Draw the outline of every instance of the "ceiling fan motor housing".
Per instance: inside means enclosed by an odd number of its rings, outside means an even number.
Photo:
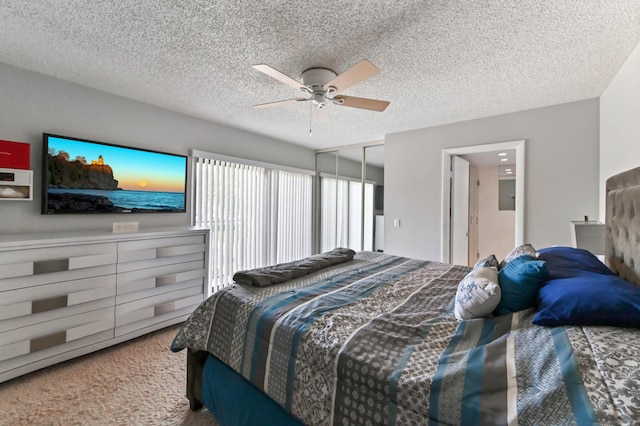
[[[336,73],[328,69],[322,68],[311,68],[302,73],[301,78],[304,85],[311,89],[312,93],[311,101],[315,104],[317,108],[321,109],[326,106],[326,97],[327,91],[322,87],[327,83],[333,80],[337,75]]]
[[[301,78],[304,85],[313,89],[316,87],[322,88],[325,84],[333,80],[337,75],[336,73],[328,69],[322,68],[312,68],[305,71],[301,74]]]

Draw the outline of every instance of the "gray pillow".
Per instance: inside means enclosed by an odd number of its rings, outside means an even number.
[[[535,259],[539,256],[535,248],[529,243],[526,243],[516,247],[507,254],[507,255],[499,265],[499,270],[503,268],[508,262],[516,258],[524,255],[528,255]]]

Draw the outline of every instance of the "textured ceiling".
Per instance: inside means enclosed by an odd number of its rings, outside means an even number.
[[[235,1],[188,0],[180,1],[146,0],[1,0],[0,5],[0,61],[20,67],[201,118],[317,149],[382,140],[385,134],[596,97],[601,94],[640,39],[640,0],[495,0],[481,1],[421,0],[383,1],[365,0],[310,2],[297,0]],[[392,102],[383,113],[329,105],[329,122],[313,124],[313,137],[309,137],[310,115],[309,103],[296,103],[269,109],[254,109],[250,105],[298,97],[297,91],[253,69],[251,65],[265,63],[298,80],[302,71],[312,67],[325,67],[341,73],[365,57],[379,67],[381,73],[346,90],[345,95],[382,99]]]

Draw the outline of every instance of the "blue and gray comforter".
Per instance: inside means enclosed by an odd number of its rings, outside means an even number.
[[[532,324],[533,310],[486,319],[458,322],[451,312],[457,285],[470,268],[363,251],[348,262],[281,284],[263,288],[235,285],[213,295],[194,312],[174,339],[171,350],[178,351],[187,347],[212,353],[305,423],[317,425],[442,424],[635,424],[640,418],[640,330],[603,327],[541,327]]]

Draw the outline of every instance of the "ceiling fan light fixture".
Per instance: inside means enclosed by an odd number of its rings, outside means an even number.
[[[314,93],[311,100],[319,109],[324,108],[326,104],[326,99],[324,93],[320,92],[314,92]]]

